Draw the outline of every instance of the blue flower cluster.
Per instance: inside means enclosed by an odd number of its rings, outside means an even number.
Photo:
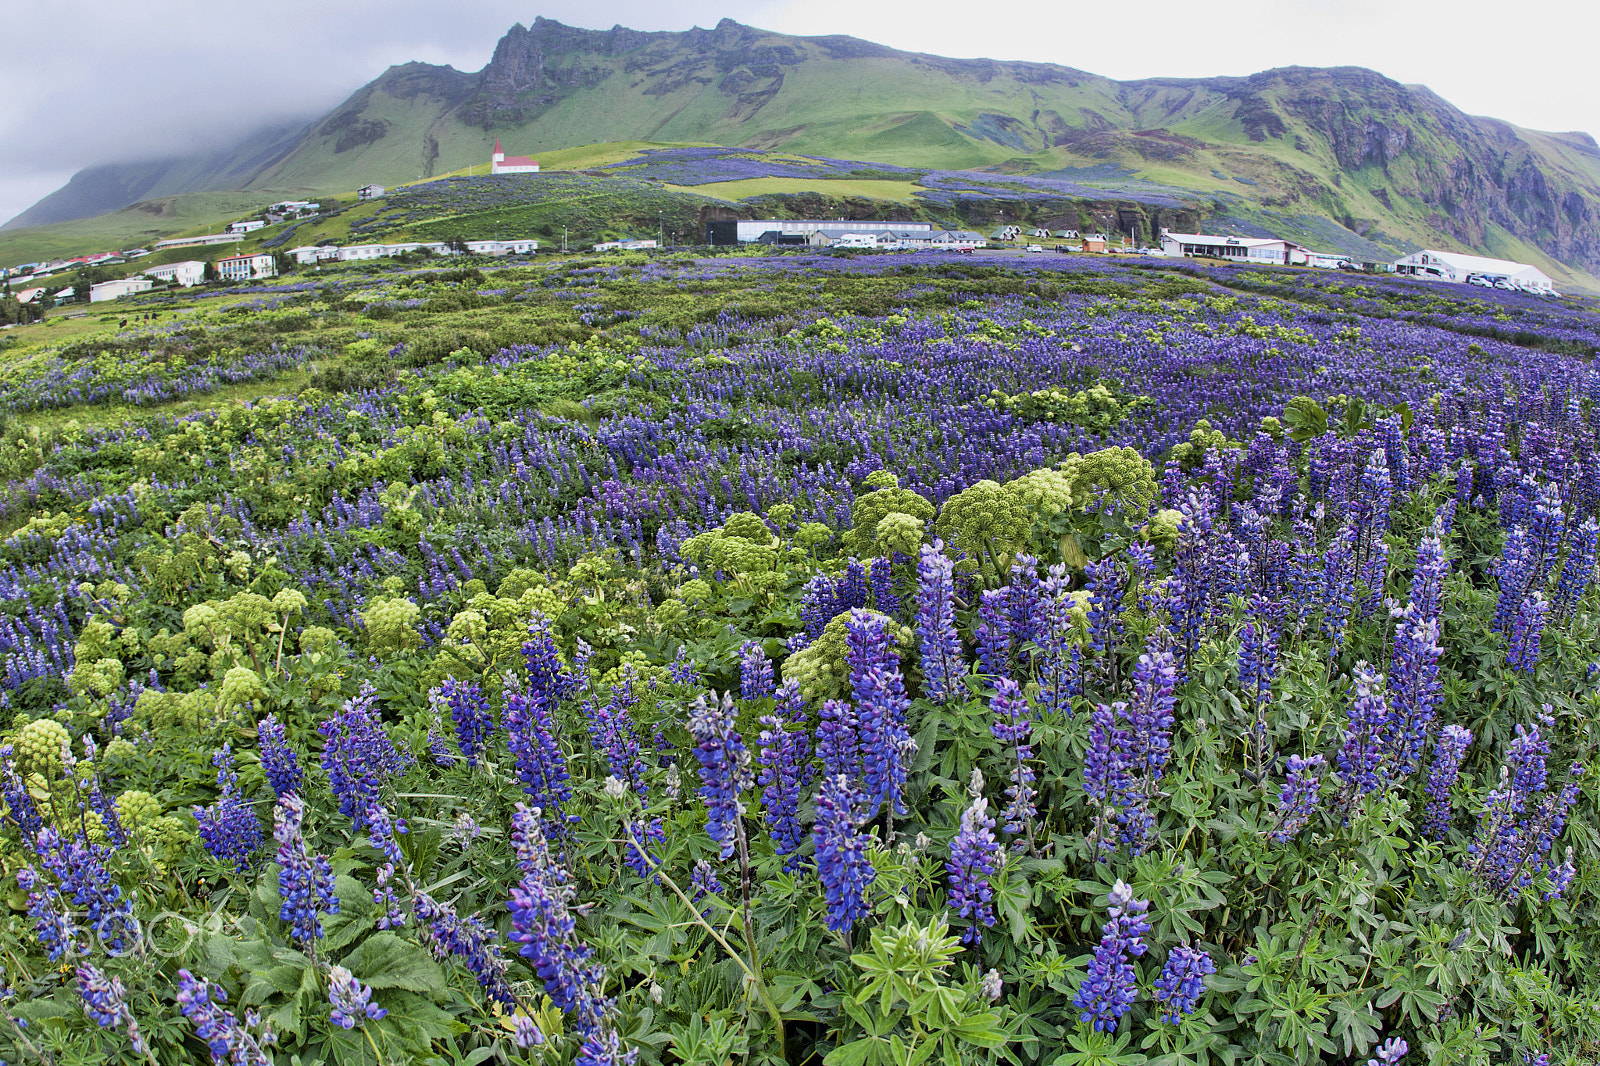
[[[720,850],[721,857],[726,859],[733,855],[742,827],[741,817],[745,811],[739,797],[752,783],[749,754],[736,727],[737,707],[730,693],[725,693],[720,700],[707,700],[703,694],[697,697],[688,719],[688,729],[696,744],[695,751],[701,772],[700,795],[707,808],[707,833]]]
[[[786,857],[785,868],[793,872],[803,861],[799,851],[806,835],[799,816],[802,795],[811,782],[814,772],[805,705],[797,682],[789,681],[777,692],[777,705],[773,713],[762,715],[759,721],[763,728],[759,736],[757,785],[762,788],[763,810],[776,853]]]
[[[862,764],[862,776],[869,820],[885,802],[895,814],[904,814],[903,795],[907,771],[907,757],[913,746],[905,721],[910,702],[885,616],[859,609],[851,612],[846,630],[848,666],[855,709],[855,728]]]
[[[324,935],[320,913],[339,914],[339,901],[333,890],[334,878],[326,856],[309,853],[302,831],[305,803],[297,794],[291,793],[281,798],[274,812],[274,837],[278,844],[276,858],[279,865],[278,884],[281,901],[279,919],[289,924],[290,937],[307,946]]]
[[[195,806],[193,810],[202,842],[209,853],[220,860],[233,862],[241,873],[248,869],[253,855],[263,841],[263,831],[259,819],[243,796],[238,781],[230,745],[225,745],[213,755],[213,763],[217,768],[217,783],[223,789],[220,798],[210,806]]]
[[[487,751],[489,739],[495,728],[494,717],[485,694],[478,682],[462,682],[448,677],[441,685],[429,693],[430,702],[448,706],[455,728],[458,744],[468,766],[476,767],[480,758]]]
[[[877,875],[866,855],[868,837],[861,831],[865,796],[844,774],[824,777],[815,801],[816,817],[812,830],[819,878],[823,886],[827,912],[826,927],[848,937],[852,925],[871,914],[866,892]]]
[[[379,788],[383,782],[405,770],[412,762],[411,756],[398,750],[372,708],[377,694],[370,683],[364,683],[356,696],[346,702],[340,712],[320,723],[319,730],[325,742],[321,763],[343,814],[351,819],[358,830],[366,828],[372,808],[377,805]]]
[[[993,892],[989,879],[1003,860],[1002,850],[994,834],[995,819],[987,814],[987,800],[980,796],[963,813],[959,830],[952,842],[949,860],[945,863],[950,904],[959,917],[970,919],[971,923],[961,936],[964,943],[979,943],[982,938],[981,926],[993,926],[996,920],[992,906]]]
[[[1160,1019],[1167,1024],[1178,1025],[1187,1016],[1193,1013],[1205,991],[1204,977],[1216,972],[1215,963],[1207,953],[1186,943],[1175,947],[1170,951],[1159,976],[1154,983],[1154,998],[1165,1006]]]
[[[1102,938],[1096,947],[1087,972],[1074,998],[1074,1005],[1081,1011],[1080,1022],[1093,1025],[1095,1031],[1113,1031],[1138,997],[1137,977],[1130,959],[1144,954],[1148,949],[1142,938],[1151,928],[1143,916],[1149,906],[1148,901],[1134,899],[1131,888],[1119,879],[1112,888],[1108,898],[1109,921],[1102,928]]]
[[[387,1010],[371,1000],[373,990],[355,978],[349,970],[337,964],[330,967],[329,984],[330,1021],[347,1030],[354,1028],[364,1018],[370,1020],[381,1020],[387,1016]]]
[[[302,788],[303,772],[299,764],[298,755],[288,743],[285,728],[275,715],[269,714],[257,724],[260,762],[268,783],[280,800],[290,793],[296,793]]]

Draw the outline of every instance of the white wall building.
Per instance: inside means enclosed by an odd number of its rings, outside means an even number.
[[[525,156],[506,157],[497,137],[491,159],[491,175],[526,173],[538,173],[540,168],[537,161]]]
[[[1397,260],[1394,265],[1396,273],[1466,284],[1471,278],[1504,279],[1517,288],[1542,293],[1554,293],[1554,282],[1545,273],[1532,265],[1452,252],[1426,249]]]
[[[287,253],[294,257],[297,263],[303,265],[317,263],[326,260],[337,260],[340,256],[340,250],[337,246],[329,245],[320,246],[303,246],[292,249]]]
[[[94,303],[113,300],[136,293],[151,290],[154,286],[154,282],[147,278],[133,277],[102,282],[91,286],[89,302]]]
[[[227,232],[241,234],[248,233],[265,227],[266,223],[261,220],[246,220],[228,224]]]
[[[152,247],[155,251],[169,248],[237,242],[243,240],[243,235],[235,233],[225,233],[188,237],[175,238],[156,242]]]
[[[804,238],[819,230],[832,229],[861,229],[870,233],[889,228],[908,231],[917,230],[931,233],[936,229],[931,222],[879,222],[853,223],[843,220],[789,220],[767,219],[763,220],[741,220],[737,222],[737,240],[741,243],[758,242],[764,234],[771,232],[792,237]]]
[[[219,277],[225,280],[246,280],[255,278],[276,276],[275,258],[270,254],[263,253],[252,255],[242,255],[223,258],[216,261],[216,266]]]
[[[358,198],[362,200],[369,200],[383,197],[386,191],[385,187],[377,184],[370,184],[362,187],[357,191]]]
[[[511,239],[507,240],[469,240],[464,242],[470,254],[496,255],[517,254],[529,254],[537,251],[538,241],[529,239]]]
[[[1161,236],[1161,246],[1163,253],[1169,256],[1209,257],[1246,261],[1259,264],[1304,265],[1309,261],[1309,251],[1293,242],[1277,238],[1258,238],[1215,235],[1174,233],[1163,230]]]
[[[270,205],[266,210],[269,213],[289,217],[312,214],[316,213],[320,207],[320,203],[307,201],[285,201]]]
[[[205,263],[200,261],[185,261],[150,267],[142,272],[147,277],[161,281],[174,282],[183,287],[191,287],[199,284],[203,281]]]

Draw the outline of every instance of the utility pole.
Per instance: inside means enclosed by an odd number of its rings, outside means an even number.
[[[567,250],[567,227],[563,226],[562,252],[565,253]]]
[[[658,212],[658,245],[664,245],[664,220],[662,212]]]

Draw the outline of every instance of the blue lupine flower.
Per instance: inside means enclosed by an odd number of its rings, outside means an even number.
[[[865,796],[844,775],[824,777],[816,802],[816,818],[812,830],[819,877],[823,885],[828,914],[826,922],[828,928],[847,936],[854,923],[867,917],[871,912],[866,892],[877,875],[866,855],[867,836],[861,832]]]
[[[495,727],[493,715],[481,686],[475,682],[463,682],[448,677],[441,685],[429,692],[430,702],[437,706],[442,704],[448,707],[455,727],[458,744],[468,766],[475,768],[488,746],[488,740]]]
[[[354,1028],[363,1019],[380,1020],[387,1016],[388,1010],[371,1001],[372,989],[356,979],[348,969],[336,964],[330,968],[329,985],[330,1021],[347,1030]]]
[[[562,806],[572,795],[567,759],[555,737],[554,708],[549,694],[540,688],[531,686],[527,694],[512,687],[506,689],[504,720],[509,750],[513,757],[518,778],[535,806],[541,809],[548,827],[553,828],[563,823]]]
[[[1004,832],[1014,835],[1026,835],[1031,838],[1032,825],[1036,817],[1035,800],[1038,792],[1033,786],[1035,774],[1029,763],[1033,756],[1032,747],[1028,742],[1031,731],[1028,703],[1017,683],[1008,678],[999,678],[996,682],[996,691],[989,704],[993,718],[990,733],[1008,749],[1005,756],[1009,784],[1005,792],[1008,802],[1001,814]]]
[[[110,977],[90,963],[82,963],[76,969],[77,983],[86,1014],[101,1028],[123,1027],[128,1035],[133,1052],[138,1055],[147,1055],[147,1046],[128,1005],[126,990],[119,978]]]
[[[1390,716],[1381,687],[1382,676],[1371,671],[1366,662],[1357,664],[1352,698],[1347,710],[1348,724],[1337,760],[1345,788],[1353,795],[1365,795],[1379,788],[1389,774],[1386,764],[1386,739]]]
[[[1556,590],[1555,607],[1558,617],[1569,618],[1593,581],[1596,567],[1597,551],[1600,547],[1600,523],[1591,515],[1573,532]]]
[[[1420,824],[1423,834],[1433,840],[1442,841],[1448,832],[1452,819],[1451,791],[1455,783],[1466,749],[1472,741],[1474,734],[1460,725],[1450,724],[1443,728],[1434,746],[1434,759],[1425,788],[1428,799]]]
[[[910,705],[893,640],[883,616],[856,609],[849,617],[846,631],[848,664],[856,717],[856,731],[862,763],[862,776],[869,819],[874,816],[885,801],[896,815],[904,815],[903,794],[907,773],[907,754],[915,748],[906,727],[906,715]]]
[[[660,865],[660,857],[649,849],[652,843],[658,846],[665,845],[665,834],[662,819],[631,818],[624,823],[624,857],[626,865],[641,878],[649,879],[655,876],[654,872]]]
[[[1537,593],[1526,598],[1518,609],[1513,621],[1508,641],[1507,663],[1516,671],[1531,674],[1535,672],[1540,656],[1542,634],[1550,604],[1542,595]]]
[[[1143,955],[1148,950],[1141,937],[1151,929],[1149,923],[1142,917],[1149,905],[1148,901],[1134,900],[1130,886],[1118,879],[1109,894],[1108,911],[1111,920],[1102,927],[1102,938],[1095,950],[1087,972],[1074,999],[1074,1006],[1081,1011],[1080,1023],[1091,1023],[1096,1031],[1114,1031],[1123,1015],[1130,1009],[1137,996],[1137,977],[1129,958]]]
[[[226,744],[213,755],[213,763],[218,769],[217,780],[223,791],[218,800],[208,807],[196,806],[192,808],[198,823],[198,832],[207,851],[220,860],[233,862],[241,873],[249,868],[251,857],[263,841],[262,827],[251,806],[244,798],[238,782],[230,746]]]
[[[1296,837],[1309,821],[1318,806],[1321,779],[1318,772],[1324,763],[1323,755],[1317,754],[1307,759],[1296,754],[1289,757],[1287,765],[1287,778],[1279,793],[1277,826],[1269,837],[1276,843],[1284,843]]]
[[[270,1060],[255,1037],[239,1025],[236,1016],[222,1006],[228,1000],[225,990],[203,978],[197,979],[186,969],[179,969],[179,986],[176,998],[182,1012],[195,1026],[196,1035],[208,1045],[215,1066],[230,1063],[234,1066],[271,1066]]]
[[[1072,699],[1082,692],[1083,661],[1076,627],[1071,614],[1072,602],[1068,592],[1070,580],[1065,564],[1054,564],[1042,584],[1042,630],[1037,638],[1039,654],[1035,661],[1035,673],[1038,680],[1037,698],[1042,717],[1073,713]]]
[[[696,743],[695,752],[701,768],[702,783],[699,792],[707,807],[707,834],[719,846],[722,859],[729,858],[734,852],[744,810],[739,797],[751,784],[748,752],[736,727],[737,709],[730,693],[719,700],[707,701],[702,693],[693,704],[687,725]]]
[[[704,859],[698,859],[694,865],[690,876],[691,903],[697,903],[709,896],[722,893],[726,888],[718,877],[713,866]],[[712,911],[709,907],[701,910],[701,918],[708,918]]]
[[[364,683],[357,696],[346,702],[340,712],[322,722],[318,731],[326,739],[321,764],[328,774],[330,786],[339,800],[341,813],[352,819],[357,831],[366,828],[368,812],[376,803],[380,784],[411,766],[412,758],[397,748],[371,709],[377,695],[370,683]]]
[[[508,905],[512,921],[508,938],[521,946],[518,952],[532,964],[553,1004],[567,1015],[568,1026],[577,1034],[591,1034],[601,1029],[609,1002],[602,996],[603,970],[592,961],[593,949],[577,939],[572,904],[576,894],[570,873],[551,854],[538,817],[523,804],[518,804],[513,816],[513,842],[523,878],[512,890]]]
[[[1206,952],[1185,943],[1174,947],[1169,954],[1154,985],[1155,999],[1165,1005],[1160,1019],[1167,1024],[1178,1025],[1195,1010],[1205,991],[1204,977],[1216,972],[1215,963]]]
[[[961,642],[956,626],[954,607],[954,564],[944,553],[942,540],[935,540],[932,544],[921,546],[918,563],[918,589],[917,630],[924,683],[923,692],[933,702],[942,702],[960,693],[960,680],[965,671]]]
[[[993,892],[989,879],[1002,859],[1002,851],[994,833],[995,819],[987,815],[987,800],[980,796],[963,813],[960,828],[951,845],[950,859],[945,863],[949,901],[959,917],[970,919],[971,923],[961,936],[964,943],[979,943],[983,937],[979,926],[993,926],[996,920],[992,905]]]
[[[498,932],[476,915],[461,918],[449,904],[440,904],[425,892],[418,891],[414,895],[416,917],[424,939],[436,957],[455,956],[463,960],[489,998],[508,1010],[515,1010],[517,999],[507,979],[509,964],[500,951]]]
[[[582,702],[592,744],[605,758],[611,775],[626,783],[642,799],[649,791],[644,778],[648,768],[642,757],[640,743],[629,712],[636,702],[632,689],[635,677],[630,663],[623,666],[621,681],[612,687],[610,700],[602,706],[586,695]]]
[[[775,712],[759,718],[763,729],[759,737],[757,785],[762,788],[764,818],[769,827],[776,853],[787,857],[784,868],[793,871],[802,861],[798,851],[805,838],[805,831],[799,820],[800,799],[812,776],[810,737],[806,728],[805,708],[798,683],[790,680],[778,692]]]
[[[747,700],[762,699],[773,695],[775,682],[772,664],[759,641],[748,641],[740,646],[741,698]]]
[[[852,780],[859,779],[862,771],[862,760],[855,707],[843,700],[826,699],[819,710],[819,722],[817,730],[817,753],[822,765],[822,772],[825,777],[844,776]]]
[[[269,714],[258,723],[257,730],[260,750],[259,755],[262,768],[268,782],[279,799],[290,793],[298,792],[303,782],[303,772],[299,764],[297,753],[288,745],[285,728],[275,715]]]
[[[309,853],[302,831],[305,802],[292,792],[281,798],[274,812],[274,838],[278,843],[276,858],[279,865],[278,883],[281,902],[279,919],[289,924],[291,938],[306,946],[323,935],[320,913],[339,914],[339,899],[333,894],[334,877],[326,856]]]
[[[1394,1066],[1410,1051],[1406,1040],[1394,1036],[1378,1047],[1375,1057],[1369,1059],[1366,1066]]]

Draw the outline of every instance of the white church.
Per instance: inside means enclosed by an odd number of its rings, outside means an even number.
[[[491,159],[491,175],[507,174],[538,173],[540,169],[537,161],[525,156],[506,157],[500,142],[497,137]]]

